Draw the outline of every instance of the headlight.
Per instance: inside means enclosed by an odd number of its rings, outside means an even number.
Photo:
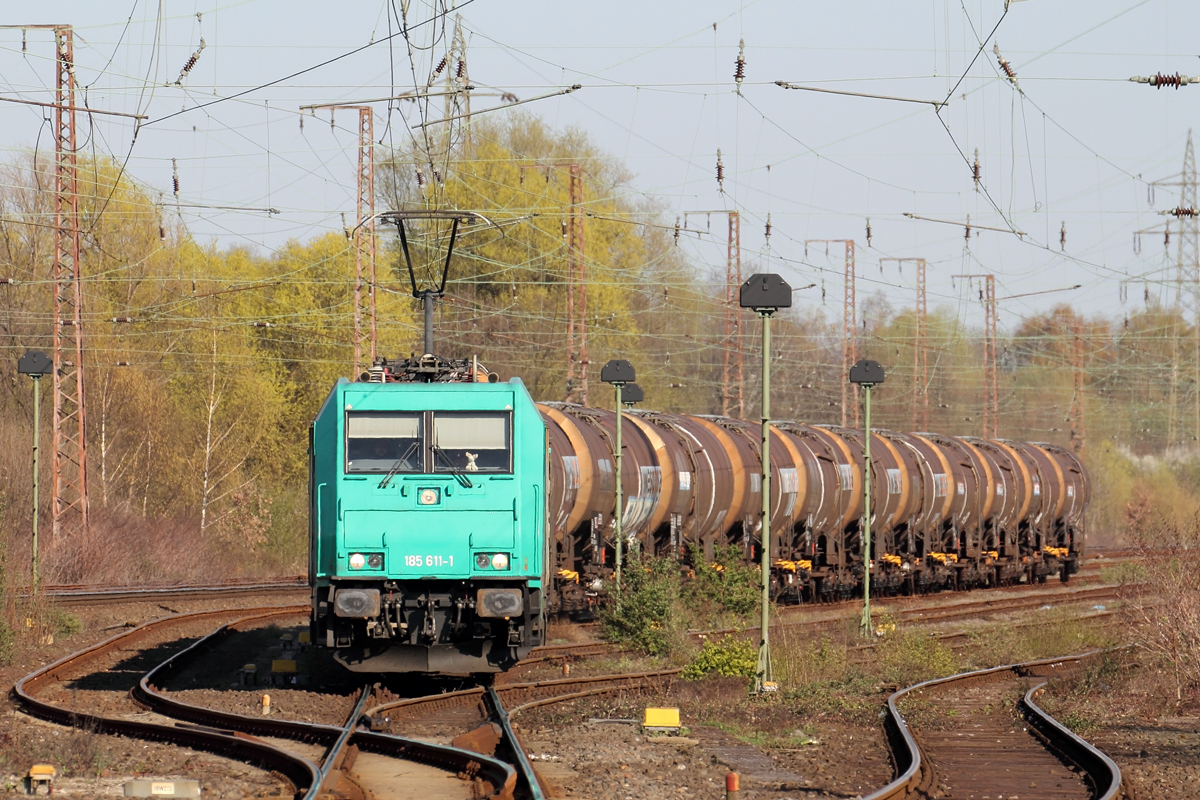
[[[492,567],[497,570],[507,570],[509,566],[509,558],[507,554],[497,553],[492,556],[491,561]]]
[[[349,559],[349,565],[350,569],[358,570],[363,569],[366,565],[366,557],[360,553],[353,553]]]
[[[375,553],[367,555],[367,566],[371,569],[375,570],[382,569],[384,564],[384,558],[382,554]]]
[[[475,556],[475,564],[478,569],[488,569],[491,562],[491,557],[485,553],[481,553]]]

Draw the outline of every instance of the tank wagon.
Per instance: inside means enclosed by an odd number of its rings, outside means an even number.
[[[874,592],[922,592],[1045,580],[1056,573],[1065,581],[1077,570],[1084,544],[1083,517],[1091,487],[1081,463],[1072,453],[1054,445],[954,437],[937,434],[872,431],[872,553],[862,553],[864,431],[780,421],[771,426],[771,583],[775,599],[794,602],[844,598],[860,591],[867,570]],[[622,528],[629,550],[685,560],[693,553],[712,560],[718,546],[737,546],[750,564],[759,562],[761,493],[760,426],[731,418],[624,411]],[[538,404],[548,429],[549,528],[557,588],[550,599],[551,611],[584,612],[599,601],[614,556],[614,412],[560,403]]]
[[[506,670],[542,642],[548,613],[590,614],[601,601],[615,558],[615,412],[565,403],[534,403],[519,378],[501,383],[476,363],[426,356],[399,362],[378,361],[359,381],[338,381],[312,426],[310,448],[312,638],[351,670],[482,673]],[[829,601],[859,593],[866,578],[875,592],[921,592],[1070,577],[1078,568],[1084,545],[1083,515],[1091,492],[1087,474],[1074,454],[1055,445],[872,430],[872,551],[863,553],[863,430],[780,421],[771,426],[771,587],[776,601]],[[630,410],[623,413],[622,526],[628,550],[681,560],[714,558],[718,547],[734,546],[751,564],[759,562],[761,492],[760,425],[728,418]]]

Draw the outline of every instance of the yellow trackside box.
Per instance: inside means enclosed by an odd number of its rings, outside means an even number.
[[[297,669],[295,660],[287,659],[280,660],[273,660],[271,669],[272,673],[295,673]]]
[[[649,730],[676,730],[680,728],[680,712],[678,708],[646,708],[643,726]]]

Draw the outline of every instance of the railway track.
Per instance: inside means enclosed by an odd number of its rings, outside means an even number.
[[[972,672],[917,684],[892,694],[887,701],[885,727],[899,776],[863,800],[905,800],[909,798],[943,798],[947,800],[992,797],[1012,797],[1093,800],[1115,800],[1121,788],[1121,772],[1113,761],[1037,707],[1036,698],[1050,677],[1070,672],[1097,653],[1033,661]],[[926,722],[910,725],[900,708],[912,706]]]
[[[224,600],[239,597],[291,593],[308,590],[307,580],[301,576],[252,580],[235,580],[210,584],[188,584],[129,586],[65,585],[49,585],[41,589],[42,594],[55,600],[59,605],[70,606],[112,604],[142,601],[172,599],[201,599],[216,598]]]
[[[208,650],[214,642],[243,626],[307,614],[307,606],[279,607],[198,612],[167,617],[144,624],[68,656],[21,679],[13,690],[20,707],[30,715],[60,724],[94,731],[168,743],[213,753],[253,765],[280,776],[293,785],[297,799],[314,800],[319,796],[364,797],[346,773],[367,753],[431,767],[464,780],[463,797],[492,797],[502,800],[513,798],[519,772],[504,761],[463,749],[417,741],[361,728],[361,711],[371,698],[370,686],[364,688],[349,719],[341,727],[262,717],[249,717],[187,704],[161,694],[154,685]],[[151,719],[135,719],[94,713],[38,698],[47,687],[118,650],[128,651],[140,640],[181,625],[241,615],[237,618],[174,654],[142,676],[133,694],[134,701],[156,715]],[[315,760],[286,746],[293,741],[320,748],[322,755]]]

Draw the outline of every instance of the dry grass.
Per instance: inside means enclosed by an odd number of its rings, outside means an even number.
[[[1146,592],[1129,591],[1126,613],[1139,634],[1139,644],[1156,659],[1173,681],[1176,703],[1200,699],[1200,593],[1196,587],[1196,577],[1200,572],[1200,515],[1181,521],[1163,517],[1147,498],[1140,496],[1128,504],[1126,516],[1130,538],[1142,552],[1140,563],[1150,590]]]

